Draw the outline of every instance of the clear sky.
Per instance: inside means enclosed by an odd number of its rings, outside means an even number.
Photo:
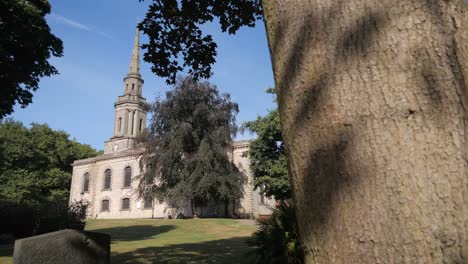
[[[34,94],[33,103],[24,109],[17,107],[11,117],[27,125],[33,122],[49,124],[52,128],[65,131],[79,142],[89,144],[97,149],[103,149],[104,141],[111,136],[113,128],[114,108],[113,104],[119,95],[123,94],[123,78],[128,72],[137,18],[144,18],[149,0],[141,3],[137,0],[49,0],[52,6],[52,14],[46,18],[53,33],[64,42],[64,57],[52,59],[52,64],[59,70],[60,74],[52,77],[42,79],[39,90]],[[213,36],[218,45],[217,63],[213,66],[214,76],[210,81],[218,86],[219,91],[230,93],[233,100],[239,104],[240,111],[237,117],[238,124],[266,114],[268,110],[275,107],[271,96],[265,93],[266,88],[273,87],[274,83],[265,30],[263,22],[258,21],[256,28],[243,28],[235,36],[220,32],[218,24],[210,24],[205,27]],[[144,80],[143,94],[150,103],[157,96],[163,96],[165,91],[171,88],[165,82],[150,71],[150,64],[141,61],[141,73]],[[237,139],[252,138],[252,134],[239,135]],[[146,43],[146,36],[141,35],[141,42]]]

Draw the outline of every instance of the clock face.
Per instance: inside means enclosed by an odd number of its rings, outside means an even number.
[[[118,145],[114,145],[113,148],[113,150],[114,152],[118,150]]]

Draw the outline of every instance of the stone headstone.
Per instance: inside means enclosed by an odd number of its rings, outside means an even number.
[[[23,239],[16,240],[15,242],[13,258],[14,264],[53,264],[57,263],[64,264],[76,264],[80,263],[87,264],[109,264],[110,260],[110,235],[101,233],[91,232],[87,232],[67,229]]]

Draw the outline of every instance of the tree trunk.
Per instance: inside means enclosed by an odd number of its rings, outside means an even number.
[[[307,263],[468,263],[468,127],[467,54],[466,8],[463,0],[308,0],[263,0],[264,14],[276,85],[281,119],[301,237],[308,251]]]
[[[227,217],[225,218],[229,217],[228,210],[228,202],[224,202],[225,217]]]
[[[197,216],[195,211],[194,204],[193,200],[190,200],[190,205],[192,214],[192,218],[198,218],[198,216]]]
[[[239,214],[236,211],[236,201],[234,198],[232,201],[232,212],[233,218],[235,217],[239,219],[241,218]]]

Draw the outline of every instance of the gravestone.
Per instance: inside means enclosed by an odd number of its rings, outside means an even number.
[[[15,241],[14,252],[13,256],[14,264],[76,264],[80,263],[87,264],[109,264],[110,260],[110,235],[101,233],[78,231],[79,230],[66,229],[32,237],[21,239]]]

